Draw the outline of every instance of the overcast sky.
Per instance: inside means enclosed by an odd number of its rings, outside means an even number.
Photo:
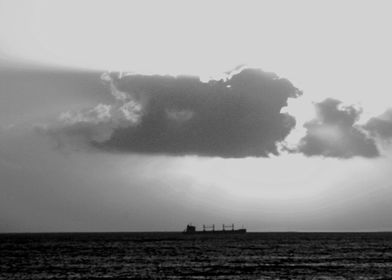
[[[392,230],[392,173],[392,84],[389,77],[392,60],[390,1],[98,1],[0,0],[0,232],[49,231],[180,231],[190,222],[196,225],[234,223],[251,231],[364,231]]]

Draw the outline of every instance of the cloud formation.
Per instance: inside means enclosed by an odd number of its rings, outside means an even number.
[[[385,141],[389,141],[392,140],[392,109],[389,109],[379,116],[371,118],[364,126],[365,129],[369,131],[372,136]]]
[[[256,69],[239,69],[222,79],[203,82],[197,77],[183,76],[159,76],[104,74],[101,79],[111,88],[114,104],[100,104],[95,107],[79,112],[68,112],[62,115],[56,128],[50,128],[52,134],[60,138],[69,137],[82,139],[90,145],[102,150],[116,152],[154,153],[165,154],[192,154],[206,156],[231,157],[265,157],[271,154],[278,154],[277,144],[286,138],[295,125],[295,118],[281,111],[287,104],[288,98],[295,98],[303,94],[286,79],[280,78],[275,74]]]
[[[57,145],[61,147],[73,145],[73,149],[78,145],[90,144],[95,142],[99,143],[104,142],[109,140],[116,129],[135,126],[140,122],[143,111],[143,105],[130,95],[115,88],[112,78],[105,72],[100,79],[110,87],[110,91],[115,101],[111,104],[103,104],[101,103],[94,107],[85,109],[78,111],[68,111],[61,114],[58,119],[57,123],[51,126],[38,126],[37,129],[41,132],[51,135],[56,141]]]
[[[352,106],[343,106],[341,101],[329,98],[321,102],[315,104],[317,115],[315,119],[303,125],[307,130],[306,135],[300,141],[298,147],[298,151],[303,153],[308,156],[320,156],[340,158],[351,158],[357,156],[370,158],[380,156],[374,139],[369,137],[362,127],[356,125],[362,110]]]

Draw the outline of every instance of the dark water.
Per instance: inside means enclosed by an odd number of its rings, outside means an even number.
[[[196,237],[185,236],[175,233],[76,233],[72,234],[0,234],[0,279],[78,279],[82,278],[131,279],[388,279],[392,279],[392,233],[251,233],[242,236]]]

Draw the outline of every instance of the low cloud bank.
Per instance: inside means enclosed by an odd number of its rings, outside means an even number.
[[[284,140],[295,125],[295,118],[286,113],[281,113],[282,108],[286,107],[288,98],[295,98],[303,94],[291,82],[274,74],[255,69],[246,68],[230,73],[224,79],[202,82],[198,77],[182,76],[161,76],[104,74],[101,79],[110,87],[113,98],[113,104],[100,104],[95,107],[77,112],[67,112],[62,114],[57,125],[46,130],[61,143],[64,139],[82,142],[101,150],[115,152],[151,153],[181,155],[190,154],[206,156],[231,157],[266,157],[271,154],[278,154],[277,144]]]
[[[295,126],[295,117],[282,112],[290,98],[298,98],[302,93],[291,82],[276,75],[259,69],[239,68],[219,80],[201,81],[198,77],[188,76],[170,76],[106,73],[101,76],[101,80],[110,90],[112,101],[108,104],[100,104],[83,110],[66,112],[60,115],[57,123],[39,129],[54,138],[59,146],[88,147],[108,152],[154,154],[215,156],[226,158],[257,157],[266,157],[279,154],[279,147],[284,147],[284,141]],[[310,157],[315,156],[329,157],[345,159],[355,157],[373,158],[380,156],[379,143],[383,141],[389,143],[392,139],[392,108],[379,116],[372,118],[364,125],[357,124],[363,109],[350,105],[345,105],[339,100],[329,98],[314,104],[316,111],[315,118],[305,123],[306,134],[294,148],[286,149],[291,152],[300,153]]]

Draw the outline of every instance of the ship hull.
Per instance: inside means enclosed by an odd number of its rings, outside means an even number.
[[[246,229],[237,229],[239,230],[235,230],[217,231],[198,231],[190,232],[184,231],[183,234],[188,235],[231,235],[246,234]]]

